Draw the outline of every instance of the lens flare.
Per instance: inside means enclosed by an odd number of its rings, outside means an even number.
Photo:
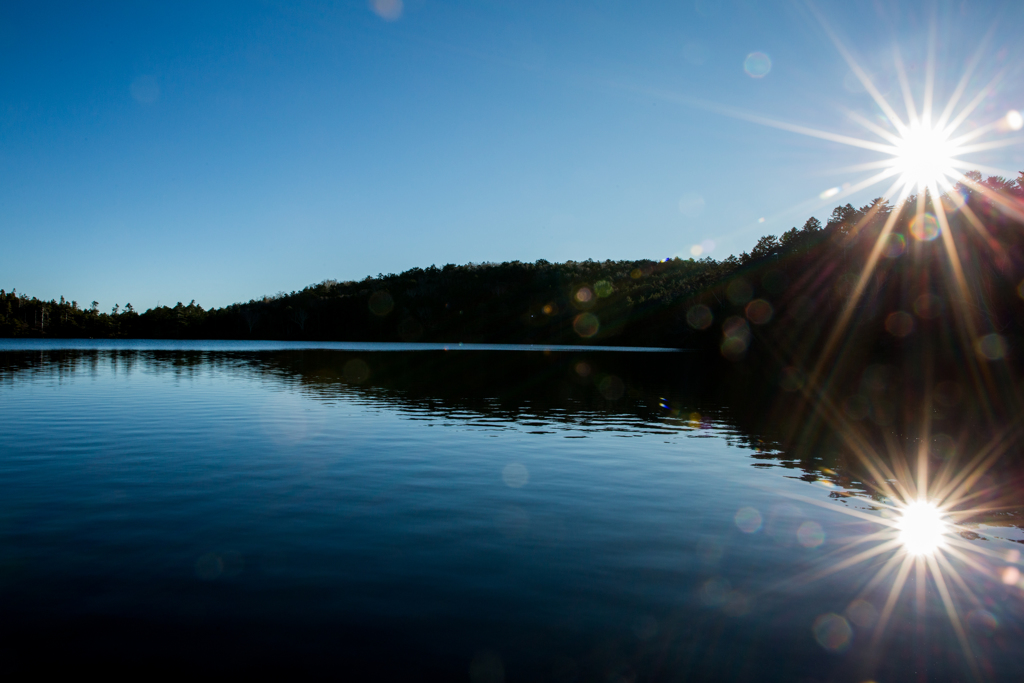
[[[930,213],[923,213],[916,216],[911,221],[909,225],[909,231],[914,238],[919,241],[931,241],[937,238],[940,234],[940,226],[935,216]]]
[[[925,501],[915,501],[904,507],[901,516],[898,520],[899,539],[906,551],[912,555],[931,555],[938,549],[944,546],[947,525],[941,512],[933,503]]]
[[[1005,118],[1008,128],[1014,131],[1020,130],[1024,125],[1024,116],[1018,110],[1012,110],[1007,113]]]
[[[751,52],[746,58],[744,62],[744,70],[751,78],[760,79],[766,76],[771,71],[772,65],[771,59],[767,54],[760,52]]]

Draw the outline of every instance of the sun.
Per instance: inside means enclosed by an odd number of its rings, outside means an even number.
[[[731,107],[690,102],[737,118],[795,133],[877,153],[878,158],[836,170],[844,173],[871,171],[863,180],[851,180],[818,193],[819,200],[840,200],[880,183],[889,185],[879,197],[898,206],[915,198],[935,198],[958,191],[957,186],[979,193],[1009,215],[1024,221],[1024,212],[1018,203],[978,181],[969,171],[1012,177],[1006,169],[991,166],[971,158],[977,154],[1024,143],[1024,136],[1004,135],[1024,129],[1024,114],[1015,109],[999,112],[987,122],[974,120],[992,111],[992,97],[998,93],[1005,70],[971,95],[987,43],[983,41],[944,103],[938,102],[936,47],[938,43],[934,28],[929,34],[929,49],[923,81],[918,88],[912,87],[898,44],[893,46],[893,65],[905,111],[899,112],[898,100],[890,101],[833,31],[823,16],[812,7],[812,12],[875,105],[873,115],[852,109],[846,112],[849,119],[870,134],[864,137],[784,121]]]
[[[959,146],[952,140],[950,133],[922,122],[915,122],[904,129],[902,136],[895,140],[891,168],[898,174],[904,186],[921,190],[941,184],[947,177],[955,177],[959,175],[955,168],[956,158],[960,152]]]
[[[903,507],[896,526],[899,531],[899,540],[906,552],[912,555],[930,555],[945,545],[945,536],[947,529],[947,524],[941,512],[935,504],[927,501],[915,501]]]

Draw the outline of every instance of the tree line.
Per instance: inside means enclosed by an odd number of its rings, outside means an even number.
[[[195,302],[157,307],[138,313],[130,303],[107,312],[64,299],[47,301],[0,289],[0,337],[224,339],[590,344],[718,348],[727,359],[744,358],[756,338],[779,348],[810,350],[857,287],[859,275],[876,251],[881,230],[894,211],[897,216],[857,312],[857,325],[870,327],[878,343],[894,343],[902,339],[884,327],[921,325],[951,315],[955,304],[977,316],[979,326],[1012,342],[1022,329],[1021,300],[1016,290],[1024,256],[1020,217],[1024,203],[1024,173],[1015,181],[973,173],[940,199],[949,217],[949,238],[958,249],[971,288],[950,292],[935,274],[948,271],[948,240],[942,236],[933,208],[919,218],[916,197],[896,208],[880,199],[858,209],[849,204],[836,207],[826,225],[814,218],[778,236],[762,236],[749,252],[725,258],[602,261],[518,262],[434,266],[347,282],[329,280],[295,291],[206,310]],[[911,317],[893,322],[888,316],[895,310]]]

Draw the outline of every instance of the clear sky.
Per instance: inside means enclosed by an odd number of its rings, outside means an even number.
[[[885,126],[884,114],[857,79],[826,28],[847,47],[901,114],[905,113],[892,47],[899,46],[911,88],[921,99],[930,26],[934,26],[937,104],[945,104],[972,55],[981,48],[967,97],[1000,76],[963,128],[986,124],[1024,107],[1024,2],[755,2],[747,0],[618,1],[377,0],[348,2],[52,3],[40,1],[0,4],[0,286],[40,297],[134,304],[137,309],[189,300],[216,307],[329,279],[347,280],[423,266],[468,262],[688,257],[695,243],[716,259],[749,249],[762,234],[778,234],[814,215],[824,219],[840,199],[863,205],[889,185],[822,199],[820,194],[874,173],[841,169],[880,158],[878,153],[757,123],[756,116],[878,141],[850,117],[850,111]],[[1024,144],[979,152],[965,157],[1014,175],[1024,168]]]

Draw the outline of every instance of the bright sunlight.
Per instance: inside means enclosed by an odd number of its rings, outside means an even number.
[[[950,133],[924,123],[915,123],[908,127],[895,144],[894,157],[892,161],[892,169],[898,172],[904,186],[917,188],[922,190],[930,186],[938,185],[948,177],[958,175],[954,168],[959,147],[950,140]]]
[[[914,555],[930,555],[944,545],[944,537],[947,525],[940,510],[932,503],[924,501],[917,501],[909,504],[902,510],[902,515],[896,524],[899,531],[899,540],[908,553]]]

